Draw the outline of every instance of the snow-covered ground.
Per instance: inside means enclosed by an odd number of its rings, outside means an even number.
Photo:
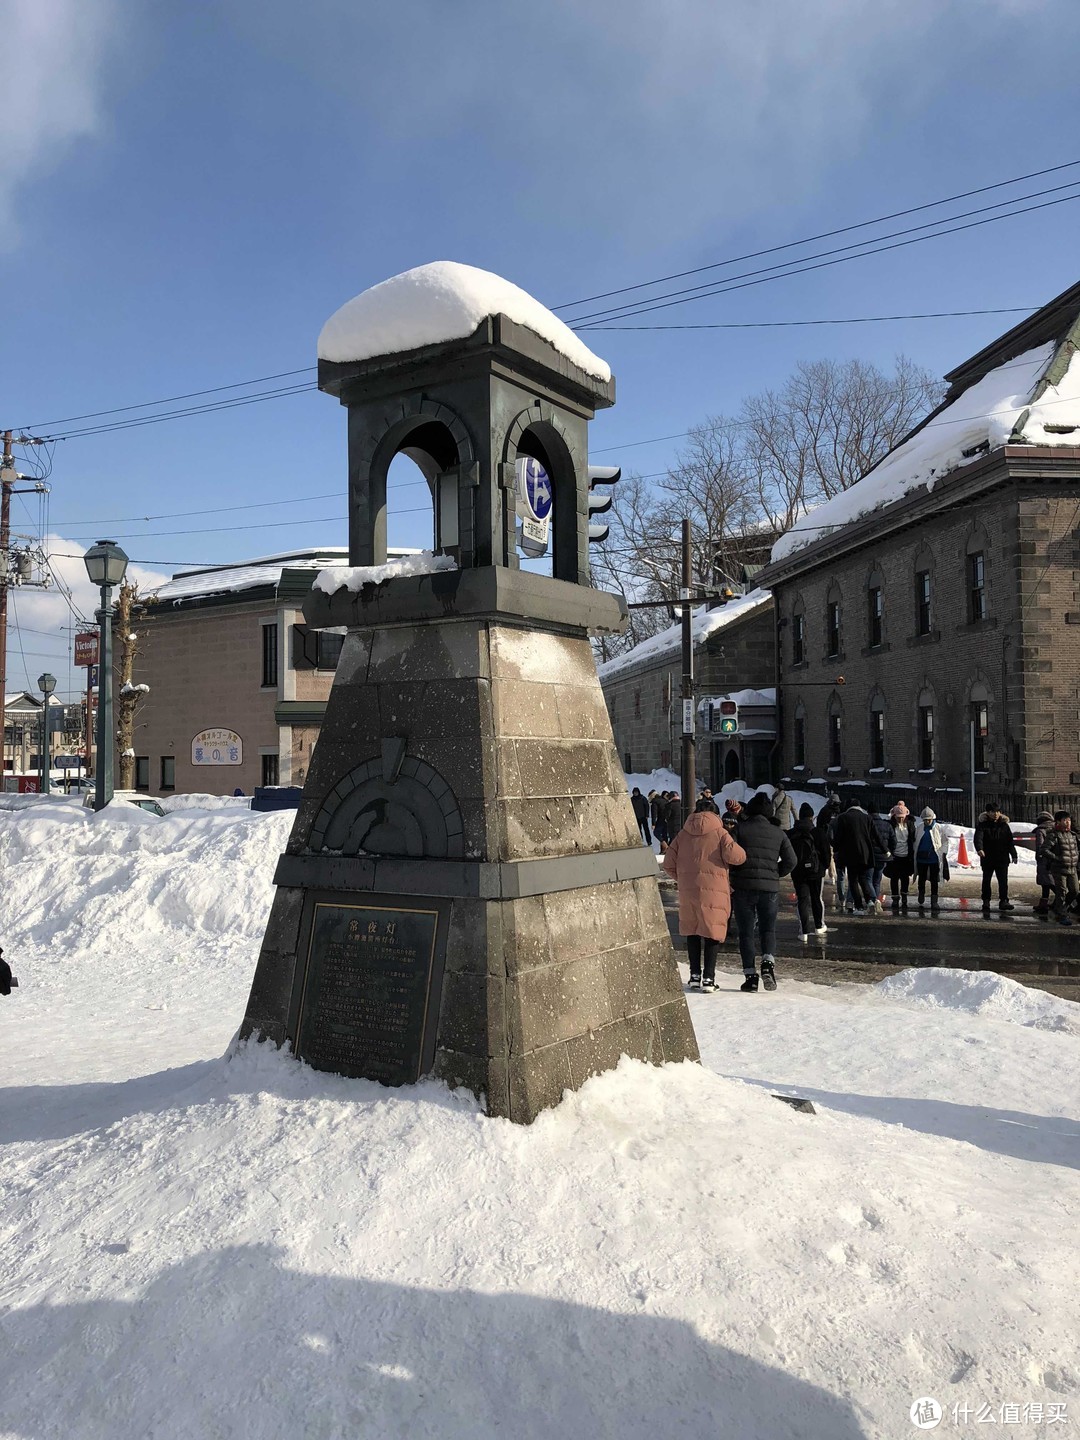
[[[730,974],[715,995],[689,996],[705,1063],[653,1069],[626,1061],[526,1129],[486,1119],[473,1099],[430,1082],[397,1092],[313,1072],[263,1045],[223,1058],[243,1009],[290,814],[179,808],[164,819],[115,807],[99,816],[70,805],[0,812],[0,938],[22,984],[0,1009],[0,1436],[7,1440],[115,1440],[296,1437],[733,1437],[737,1440],[890,1440],[916,1433],[908,1409],[921,1396],[945,1406],[941,1433],[957,1433],[983,1410],[1014,1434],[1054,1433],[1049,1415],[1080,1423],[1078,1278],[1080,1011],[1000,978],[946,971],[908,973],[872,989],[782,983],[776,994],[740,995]],[[769,1092],[809,1095],[819,1113],[796,1113]]]

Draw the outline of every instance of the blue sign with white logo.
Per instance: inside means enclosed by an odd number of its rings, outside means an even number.
[[[552,509],[553,495],[551,480],[544,466],[536,458],[524,457],[517,461],[519,493],[531,512],[532,519],[543,521],[549,518]]]

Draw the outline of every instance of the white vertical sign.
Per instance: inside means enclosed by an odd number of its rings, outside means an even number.
[[[683,720],[682,729],[684,735],[693,735],[695,727],[694,724],[693,700],[684,698],[682,702],[683,712]]]

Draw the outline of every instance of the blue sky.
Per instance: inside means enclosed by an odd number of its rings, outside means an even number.
[[[553,305],[792,240],[1080,157],[1075,79],[1080,13],[1073,0],[784,0],[763,5],[720,0],[398,0],[393,4],[338,0],[221,0],[216,6],[107,0],[0,0],[11,65],[0,123],[0,234],[4,321],[0,343],[0,424],[50,431],[59,419],[310,366],[320,325],[347,298],[393,273],[432,259],[456,259],[497,271]],[[52,528],[74,549],[108,533],[155,573],[312,543],[345,543],[345,416],[329,397],[305,393],[236,410],[58,443],[51,483]],[[589,333],[586,341],[613,364],[619,403],[592,427],[603,460],[652,475],[674,460],[679,442],[634,443],[675,433],[784,378],[799,358],[859,356],[886,365],[899,350],[941,373],[1020,317],[989,316],[847,327]],[[652,323],[767,321],[1038,305],[1076,280],[1078,202],[641,318]],[[64,601],[24,590],[17,598],[28,671],[51,665],[68,685]],[[416,517],[399,516],[391,539],[423,544]],[[1017,195],[1080,177],[1080,168],[1014,188]],[[9,691],[25,679],[17,643],[9,665]],[[131,522],[124,517],[202,510],[191,518]],[[64,561],[63,573],[77,583],[80,562]],[[227,508],[297,500],[265,510]],[[404,489],[402,509],[424,497]]]

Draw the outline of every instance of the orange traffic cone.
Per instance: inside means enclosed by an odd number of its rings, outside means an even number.
[[[966,842],[966,835],[961,831],[958,848],[957,865],[964,868],[973,868],[973,864],[970,858]]]

